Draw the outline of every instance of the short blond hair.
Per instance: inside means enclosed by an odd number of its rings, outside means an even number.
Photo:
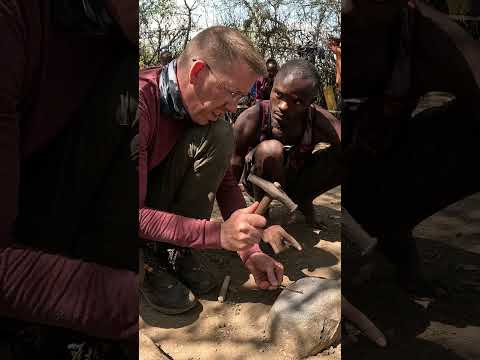
[[[222,69],[231,69],[231,66],[237,61],[242,61],[249,66],[252,71],[260,76],[266,76],[266,70],[265,61],[249,39],[245,35],[238,31],[224,26],[215,26],[206,29],[197,34],[187,45],[179,59],[181,62],[190,61],[196,57],[203,59],[210,65]]]

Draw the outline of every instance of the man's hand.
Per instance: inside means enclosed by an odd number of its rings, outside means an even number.
[[[263,229],[266,224],[266,219],[262,216],[254,213],[258,206],[258,201],[248,207],[235,211],[230,217],[230,218],[221,225],[221,234],[220,236],[221,248],[232,251],[238,251],[243,250],[257,243],[262,239]]]
[[[292,246],[299,251],[303,250],[302,249],[301,245],[297,242],[295,238],[286,232],[281,226],[277,225],[273,225],[263,231],[263,241],[270,244],[276,255],[277,254]]]
[[[246,262],[245,265],[250,272],[253,276],[258,287],[262,289],[274,290],[282,283],[284,270],[283,265],[264,253],[260,252],[256,252],[251,255]]]

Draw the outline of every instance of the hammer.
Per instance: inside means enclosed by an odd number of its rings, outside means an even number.
[[[292,213],[299,207],[288,196],[281,188],[281,185],[277,182],[272,183],[272,182],[263,179],[255,175],[250,174],[247,179],[248,181],[262,189],[265,193],[259,204],[255,213],[260,215],[264,215],[268,207],[273,199],[277,200],[281,202],[286,206],[290,213]]]
[[[257,176],[252,174],[250,174],[247,179],[248,181],[262,189],[265,193],[258,206],[255,213],[260,215],[264,215],[270,204],[273,199],[278,200],[286,206],[290,213],[293,213],[298,207],[281,188],[281,185],[277,182],[272,183]],[[301,245],[289,234],[281,227],[281,234],[287,246],[293,245],[297,250],[301,251],[302,249]],[[269,242],[276,254],[282,251],[281,239],[274,239]]]

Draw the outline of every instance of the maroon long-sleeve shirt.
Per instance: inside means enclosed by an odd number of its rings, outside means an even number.
[[[65,327],[100,337],[120,339],[136,339],[138,330],[138,299],[135,274],[29,248],[16,244],[12,236],[12,228],[17,215],[18,194],[21,163],[44,146],[67,125],[68,121],[78,109],[113,50],[108,39],[79,34],[54,31],[51,19],[51,0],[0,0],[0,221],[0,316],[13,317],[27,321]]]
[[[173,119],[160,112],[160,96],[158,82],[161,66],[141,71],[139,78],[139,119],[140,123],[139,160],[139,208],[140,236],[145,239],[172,243],[183,247],[204,248],[220,248],[220,224],[212,221],[187,218],[174,214],[145,207],[145,200],[147,188],[147,175],[149,171],[159,165],[164,159],[189,125],[187,121]],[[229,167],[216,194],[217,201],[224,219],[228,218],[235,210],[245,207],[245,202],[231,169]],[[244,262],[253,252],[261,251],[257,245],[238,253]]]

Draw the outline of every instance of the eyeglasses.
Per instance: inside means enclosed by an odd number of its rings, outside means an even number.
[[[233,91],[225,86],[224,82],[219,79],[211,67],[204,60],[204,62],[209,70],[212,74],[216,81],[225,93],[228,93],[234,103],[238,103],[243,97],[248,96],[248,94],[244,94],[238,91]],[[193,59],[193,61],[199,60],[197,59]]]

